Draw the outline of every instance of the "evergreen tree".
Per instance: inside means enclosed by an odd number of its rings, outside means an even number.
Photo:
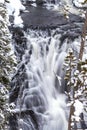
[[[8,127],[7,122],[8,124],[7,119],[8,121],[7,116],[9,112],[8,96],[9,88],[9,86],[11,78],[10,78],[15,64],[14,60],[13,56],[14,58],[14,54],[11,50],[11,40],[10,36],[11,38],[8,28],[8,17],[6,8],[5,3],[5,1],[4,0],[0,1],[0,130],[4,130],[7,129],[7,125]]]
[[[71,124],[73,123],[71,122],[74,122],[74,126],[77,120],[77,117],[79,121],[80,119],[80,115],[81,113],[78,114],[78,118],[77,115],[75,115],[76,106],[75,105],[77,101],[78,101],[86,112],[87,112],[87,59],[83,61],[81,60],[78,61],[74,55],[73,51],[71,50],[73,49],[70,49],[65,59],[64,67],[66,70],[65,80],[67,81],[67,85],[68,89],[67,94],[69,98],[70,103],[71,101],[70,108],[70,112],[69,119],[68,130],[72,130]]]
[[[86,112],[87,112],[87,59],[83,60],[84,50],[85,46],[85,42],[87,29],[87,8],[86,10],[85,17],[85,21],[83,26],[81,38],[81,43],[79,55],[78,59],[77,61],[74,55],[73,55],[74,53],[69,51],[68,55],[65,59],[65,65],[63,66],[66,66],[66,74],[65,79],[67,82],[68,91],[67,94],[69,97],[70,102],[71,100],[70,110],[69,119],[68,126],[68,130],[72,130],[72,122],[74,122],[75,127],[76,125],[75,126],[76,122],[76,118],[75,116],[76,106],[75,106],[77,101],[79,102],[82,107],[83,107]],[[81,3],[79,0],[80,4],[82,4],[82,8],[87,4],[87,0],[83,0]],[[78,118],[81,122],[80,116],[81,118],[81,114],[79,112],[79,118]],[[82,115],[82,119],[83,121],[83,117]],[[73,63],[73,67],[72,65]],[[76,60],[73,60],[74,59]]]

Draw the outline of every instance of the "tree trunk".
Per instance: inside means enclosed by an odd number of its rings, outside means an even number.
[[[87,27],[87,11],[86,9],[85,20],[83,27],[81,39],[81,43],[79,55],[79,59],[82,60],[84,50],[85,42],[86,33]],[[73,103],[70,108],[69,122],[68,125],[68,130],[71,130],[72,129],[71,125],[72,121],[71,118],[73,114],[74,116],[74,108]],[[80,70],[79,66],[77,66],[77,69]],[[73,96],[73,98],[74,98],[74,97]]]
[[[82,32],[81,41],[81,45],[79,55],[79,59],[83,60],[82,59],[82,58],[84,50],[85,40],[87,27],[87,11],[86,9],[85,20]]]
[[[73,103],[70,108],[70,111],[68,123],[68,130],[71,130],[72,127],[71,126],[72,121],[71,118],[73,114],[74,116],[74,108]]]

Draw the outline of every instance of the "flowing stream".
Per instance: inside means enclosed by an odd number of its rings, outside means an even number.
[[[11,117],[10,121],[11,125],[11,130],[41,130],[67,130],[68,124],[68,115],[69,111],[66,104],[67,104],[67,99],[63,91],[67,91],[67,88],[64,79],[65,73],[63,69],[63,62],[68,50],[71,46],[74,50],[78,49],[76,43],[78,43],[78,40],[69,43],[68,39],[66,39],[61,46],[60,36],[62,35],[58,34],[59,29],[58,28],[54,30],[44,30],[46,31],[40,30],[33,30],[29,29],[28,28],[26,32],[23,32],[24,37],[22,40],[22,42],[17,44],[18,39],[16,39],[15,45],[16,53],[17,57],[19,57],[19,62],[17,71],[14,76],[12,80],[12,90],[10,96],[10,100],[16,104],[15,111],[14,109],[15,116]],[[16,36],[17,37],[17,33]]]
[[[32,53],[30,57],[30,62],[29,62],[24,66],[26,66],[26,70],[28,77],[28,87],[24,92],[22,97],[24,101],[24,104],[25,108],[31,109],[41,118],[38,123],[40,127],[39,129],[42,130],[65,130],[67,129],[67,122],[65,114],[66,105],[65,100],[65,98],[63,94],[61,94],[61,80],[59,76],[62,76],[62,73],[57,70],[62,68],[62,66],[63,60],[66,54],[66,52],[61,52],[61,54],[59,54],[58,49],[59,48],[58,41],[54,38],[47,36],[47,33],[45,32],[33,32],[29,30],[27,37],[28,39],[28,48],[26,51],[24,56],[23,57],[23,61],[26,61],[26,57],[28,56],[29,49],[32,48]],[[59,83],[59,85],[57,85],[56,86],[55,81]],[[56,79],[58,76],[58,81],[56,81]],[[30,45],[29,43],[30,40]],[[63,126],[62,124],[63,122]]]
[[[78,46],[79,40],[75,41],[69,38],[71,37],[75,38],[79,36],[79,32],[76,36],[77,32],[77,28],[80,33],[79,29],[80,25],[78,20],[78,27],[77,24],[74,28],[69,25],[70,26],[62,25],[66,28],[68,27],[72,30],[66,29],[68,33],[65,33],[62,26],[60,28],[52,29],[53,30],[49,29],[42,30],[38,29],[34,30],[32,29],[28,29],[25,31],[19,31],[22,29],[15,30],[16,33],[13,33],[13,44],[15,51],[15,53],[19,62],[17,68],[17,70],[12,79],[12,84],[11,82],[12,89],[10,93],[10,102],[14,102],[15,104],[15,108],[13,112],[14,113],[10,118],[10,130],[67,130],[68,128],[68,113],[69,113],[66,103],[67,105],[67,98],[64,93],[64,91],[68,91],[67,90],[66,84],[64,80],[65,72],[63,68],[64,59],[66,55],[69,48],[76,49],[75,54],[78,50]],[[72,31],[76,32],[75,36],[73,35]],[[60,36],[65,35],[63,39]]]
[[[64,59],[66,55],[67,50],[70,45],[67,44],[67,40],[60,48],[60,43],[59,39],[60,35],[58,35],[58,34],[54,36],[55,31],[50,31],[51,34],[49,35],[48,31],[42,31],[32,30],[28,29],[28,30],[25,34],[26,39],[27,37],[26,48],[22,56],[22,60],[18,66],[18,70],[15,75],[16,79],[14,77],[12,85],[14,84],[13,92],[15,92],[17,87],[20,87],[18,94],[18,96],[15,101],[16,105],[15,112],[23,111],[17,118],[18,121],[17,128],[21,128],[24,130],[38,130],[36,129],[43,130],[67,130],[67,119],[68,121],[67,114],[66,97],[64,94],[65,88],[64,75],[64,71],[62,70],[63,66]],[[27,114],[26,115],[26,110],[31,111]],[[22,76],[25,74],[27,76]],[[34,114],[32,116],[31,112],[32,113]],[[22,113],[25,112],[25,114]]]

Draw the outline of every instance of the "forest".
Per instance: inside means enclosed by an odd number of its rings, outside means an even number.
[[[87,0],[0,0],[0,130],[87,130]]]

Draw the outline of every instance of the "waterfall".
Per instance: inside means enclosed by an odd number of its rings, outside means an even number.
[[[28,56],[28,52],[31,45],[32,47],[32,54],[30,58],[30,62],[29,62],[25,65],[27,76],[28,74],[28,87],[23,93],[22,99],[25,101],[23,103],[25,107],[24,109],[31,109],[42,119],[38,123],[40,127],[39,129],[42,130],[67,130],[67,122],[65,114],[65,110],[64,110],[66,107],[65,99],[64,95],[60,93],[58,87],[61,87],[59,86],[55,86],[55,80],[57,73],[58,70],[62,69],[62,65],[66,52],[60,52],[60,54],[58,53],[59,43],[57,42],[60,42],[54,39],[56,38],[51,37],[50,43],[48,45],[49,37],[50,36],[46,36],[47,34],[38,34],[38,32],[34,32],[30,31],[27,35],[28,42],[27,43],[28,49],[25,51],[25,55],[23,57],[24,63],[26,60],[25,56],[26,57]],[[34,35],[33,37],[33,33],[35,33]],[[57,81],[60,82],[61,85],[61,81]],[[61,76],[61,73],[60,75],[57,76]],[[59,80],[61,79],[56,79]],[[61,124],[63,123],[64,125]],[[36,37],[35,35],[36,33]],[[39,36],[40,35],[42,36]]]
[[[15,104],[15,107],[13,111],[13,115],[11,115],[9,120],[10,126],[10,130],[67,130],[68,124],[68,116],[69,111],[67,105],[67,98],[64,92],[68,90],[67,89],[66,84],[64,80],[65,72],[63,69],[63,65],[66,54],[67,54],[68,48],[72,48],[73,49],[76,56],[78,57],[78,55],[80,44],[79,46],[80,41],[79,36],[81,33],[82,22],[77,19],[76,23],[72,25],[68,23],[69,24],[60,25],[59,28],[54,29],[44,28],[46,29],[42,29],[36,28],[38,29],[22,28],[14,28],[12,36],[13,36],[13,43],[15,50],[15,52],[18,62],[17,70],[14,75],[12,79],[11,85],[12,89],[10,93],[10,102]],[[72,17],[72,21],[76,18]]]
[[[33,30],[29,29],[25,32],[22,33],[24,33],[24,37],[26,37],[26,46],[24,52],[20,52],[22,53],[22,57],[19,62],[18,69],[14,77],[12,82],[12,86],[14,86],[12,90],[11,95],[14,99],[10,98],[11,102],[15,102],[16,106],[14,110],[14,112],[16,116],[16,123],[14,127],[11,125],[11,130],[20,130],[18,129],[27,130],[67,130],[67,119],[68,121],[67,114],[66,97],[64,93],[65,89],[64,76],[65,75],[63,69],[62,71],[64,59],[66,55],[69,46],[66,41],[61,47],[60,44],[60,36],[59,34],[55,34],[55,30],[50,30],[50,36],[48,32],[49,31]],[[16,50],[16,55],[20,56],[19,55],[17,49]],[[14,124],[14,121],[10,123]],[[24,41],[21,43],[24,44]],[[17,95],[16,97],[14,96]]]
[[[10,128],[9,130],[68,130],[68,120],[69,114],[68,116],[69,111],[67,105],[67,97],[64,92],[68,90],[64,79],[65,75],[65,71],[63,69],[63,64],[69,47],[73,49],[76,56],[78,57],[78,55],[80,44],[79,46],[80,41],[79,36],[81,35],[82,29],[83,19],[78,16],[73,14],[73,12],[77,14],[81,13],[73,7],[71,1],[67,0],[43,0],[47,3],[42,2],[45,6],[36,6],[33,8],[33,3],[38,5],[38,0],[30,0],[29,7],[25,4],[28,0],[21,0],[25,5],[26,10],[22,9],[21,14],[22,22],[24,25],[19,27],[19,23],[11,23],[17,25],[12,28],[12,44],[13,44],[18,63],[17,69],[13,77],[11,82],[10,103],[14,103],[16,105],[12,111],[13,114],[9,117]],[[65,18],[64,13],[64,9],[67,9],[67,4],[70,12],[69,19]],[[15,18],[20,17],[19,13],[21,9],[19,9],[20,5],[16,10],[16,5],[14,9],[17,12],[17,17],[15,12]],[[40,27],[44,27],[41,30]],[[44,15],[47,13],[49,15]],[[27,25],[29,21],[29,26]],[[29,20],[32,18],[33,20]],[[53,18],[55,19],[53,22]],[[50,22],[52,19],[52,23]],[[47,7],[49,10],[48,12]],[[33,24],[34,19],[35,21]],[[53,15],[53,17],[50,16]],[[29,29],[32,28],[34,29]]]

